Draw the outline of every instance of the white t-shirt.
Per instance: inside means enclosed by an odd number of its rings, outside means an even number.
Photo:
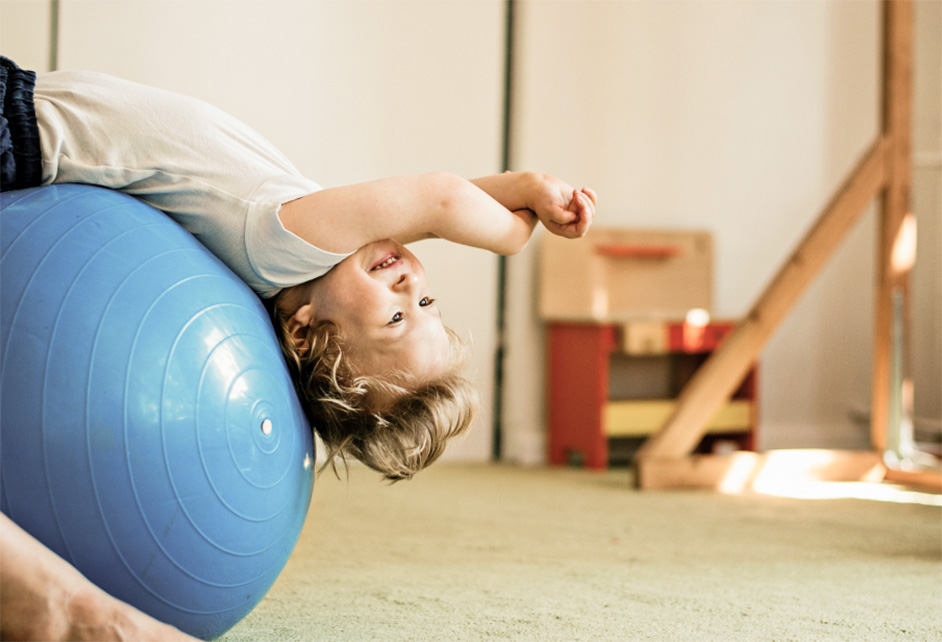
[[[321,276],[348,255],[323,251],[286,230],[277,215],[281,205],[322,188],[306,178],[267,140],[233,117],[203,101],[94,72],[64,71],[37,75],[34,97],[42,154],[42,184],[66,182],[91,184],[127,192],[167,213],[202,242],[263,298],[273,296],[281,289]]]

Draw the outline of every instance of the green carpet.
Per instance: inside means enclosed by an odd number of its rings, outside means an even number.
[[[308,520],[294,554],[269,594],[249,616],[220,639],[226,642],[317,640],[334,641],[458,641],[515,640],[803,641],[942,640],[942,509],[933,505],[850,499],[807,500],[757,495],[731,496],[701,492],[641,492],[631,489],[626,469],[597,473],[579,470],[438,464],[412,481],[389,486],[363,467],[352,468],[343,482],[326,473],[317,480]],[[938,495],[909,495],[921,501],[938,502]]]

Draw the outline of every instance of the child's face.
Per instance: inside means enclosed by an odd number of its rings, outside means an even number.
[[[348,348],[348,353],[355,371],[362,374],[375,374],[392,371],[404,371],[414,377],[416,382],[428,381],[444,372],[449,358],[449,338],[442,323],[440,311],[429,291],[423,266],[411,252],[394,240],[383,240],[365,246],[313,282],[311,291],[315,320],[330,320],[337,324]]]

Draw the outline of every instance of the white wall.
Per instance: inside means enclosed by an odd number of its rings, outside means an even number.
[[[536,168],[596,187],[600,195],[597,224],[711,229],[716,245],[714,313],[734,319],[746,313],[879,131],[879,106],[881,13],[878,1],[655,2],[522,1],[517,49],[519,64],[512,163],[518,168]],[[868,428],[850,417],[869,410],[875,237],[875,214],[871,207],[762,353],[760,377],[761,447],[813,446],[868,447]],[[538,247],[510,262],[511,327],[506,422],[520,431],[508,437],[508,454],[523,461],[540,459],[545,417],[544,383],[526,373],[543,372],[543,332],[535,314],[536,277],[533,263]],[[938,75],[925,81],[938,88]]]
[[[38,71],[48,70],[50,51],[50,15],[51,3],[47,0],[0,0],[0,52],[15,61],[24,61],[20,66]]]
[[[275,143],[305,174],[326,187],[384,176],[443,169],[471,177],[500,171],[504,9],[499,0],[325,2],[310,0],[226,1],[212,0],[60,0],[59,68],[90,68],[203,98],[239,117]],[[478,345],[471,367],[484,398],[484,412],[469,436],[445,455],[457,459],[488,459],[491,451],[491,420],[497,258],[484,252],[426,240],[414,249],[426,266],[433,294],[438,298],[446,323]],[[48,2],[2,0],[4,50],[26,67],[45,69],[45,48],[29,46],[30,39],[48,34]]]

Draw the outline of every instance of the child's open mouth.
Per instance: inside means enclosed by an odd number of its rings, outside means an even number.
[[[383,269],[389,267],[397,262],[401,258],[397,255],[393,254],[390,254],[370,268],[370,271],[373,271]]]

